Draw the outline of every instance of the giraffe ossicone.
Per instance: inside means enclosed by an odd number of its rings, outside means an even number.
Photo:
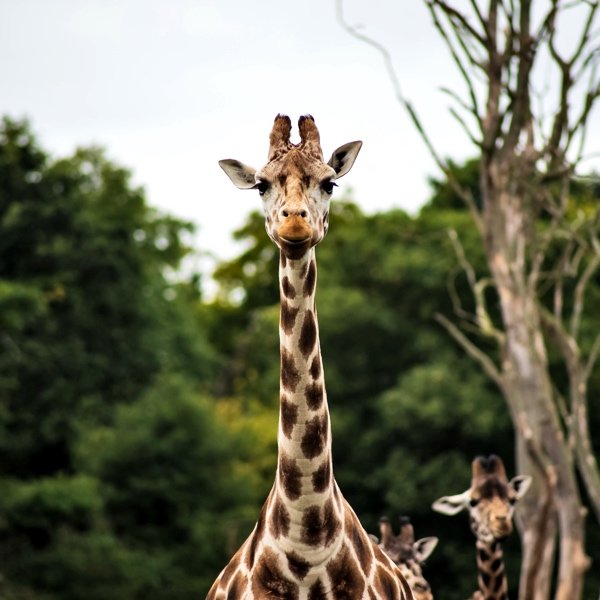
[[[508,588],[504,566],[502,542],[513,530],[512,520],[516,503],[524,496],[531,484],[531,477],[520,475],[508,480],[503,462],[497,455],[491,455],[487,457],[481,456],[474,459],[471,466],[472,472],[471,487],[461,494],[441,497],[433,503],[432,508],[437,512],[448,515],[454,515],[466,509],[469,513],[471,528],[476,538],[479,591],[475,592],[473,599],[508,600]]]
[[[397,566],[369,538],[352,509],[342,495],[333,476],[330,423],[321,355],[315,297],[317,278],[315,247],[327,233],[330,201],[335,182],[350,170],[363,143],[357,141],[348,143],[335,150],[328,162],[324,162],[318,130],[311,116],[299,117],[300,144],[290,143],[291,122],[288,116],[277,115],[271,131],[267,165],[257,170],[231,158],[218,162],[237,188],[257,190],[262,200],[267,233],[280,250],[279,273],[280,304],[280,400],[277,467],[274,484],[251,534],[218,577],[208,594],[207,600],[261,600],[265,599],[298,600],[408,600],[415,598]]]

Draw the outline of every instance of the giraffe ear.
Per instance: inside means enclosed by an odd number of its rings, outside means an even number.
[[[220,166],[228,176],[234,184],[234,185],[240,189],[252,189],[256,184],[255,174],[257,170],[233,159],[225,159],[218,162]]]
[[[432,508],[433,510],[442,514],[451,515],[455,515],[467,507],[469,500],[469,489],[467,491],[461,494],[450,496],[445,496],[440,498],[433,503]]]
[[[529,476],[521,475],[523,476],[516,476],[510,480],[508,485],[515,491],[517,500],[521,498],[525,495],[529,488],[533,479]]]
[[[359,152],[362,145],[362,141],[355,141],[343,145],[334,151],[327,164],[333,168],[336,173],[336,179],[341,177],[350,171]]]
[[[418,562],[422,563],[431,555],[438,543],[439,539],[436,537],[426,537],[418,540],[413,544],[413,549],[415,553],[415,557]]]

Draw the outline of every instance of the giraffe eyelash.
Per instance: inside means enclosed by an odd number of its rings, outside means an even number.
[[[326,180],[322,182],[321,182],[320,186],[323,191],[327,194],[331,194],[333,192],[333,188],[338,186],[337,185],[334,181],[330,180]]]
[[[258,189],[259,195],[263,196],[268,189],[269,189],[270,185],[270,183],[264,180],[260,180],[255,184],[254,189]]]

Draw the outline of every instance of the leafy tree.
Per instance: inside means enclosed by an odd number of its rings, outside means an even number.
[[[134,405],[167,374],[178,373],[188,385],[169,390],[174,394],[206,388],[217,359],[201,326],[200,296],[196,282],[174,281],[171,276],[191,249],[185,243],[192,225],[158,213],[146,205],[143,190],[131,187],[129,171],[110,162],[99,148],[80,149],[68,158],[52,160],[38,146],[28,124],[5,118],[0,127],[0,490],[0,562],[6,594],[29,596],[92,597],[82,591],[96,584],[98,597],[134,597],[140,587],[161,578],[161,566],[170,570],[173,558],[127,548],[107,508],[108,484],[100,478],[82,472],[75,453],[97,427],[112,427],[121,406]],[[233,438],[222,436],[223,444],[234,444]],[[172,400],[165,391],[164,402]],[[30,588],[18,587],[26,581]]]

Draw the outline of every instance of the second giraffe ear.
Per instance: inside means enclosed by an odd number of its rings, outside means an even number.
[[[413,549],[415,553],[416,560],[420,563],[424,562],[432,553],[437,545],[439,540],[437,537],[432,536],[419,539],[413,545]]]
[[[362,145],[362,141],[355,141],[343,145],[334,151],[330,159],[327,164],[333,168],[336,173],[336,179],[341,177],[350,171],[359,152]]]
[[[233,159],[225,159],[218,162],[220,166],[228,176],[234,184],[234,185],[240,189],[252,189],[256,184],[255,174],[257,170]]]
[[[467,507],[469,502],[469,491],[464,492],[464,493],[452,496],[445,496],[440,498],[433,503],[432,508],[433,510],[442,514],[451,515],[455,515]]]
[[[513,488],[516,494],[516,498],[519,499],[523,497],[528,490],[531,484],[532,480],[531,476],[522,475],[520,476],[516,476],[511,479],[508,485]]]

